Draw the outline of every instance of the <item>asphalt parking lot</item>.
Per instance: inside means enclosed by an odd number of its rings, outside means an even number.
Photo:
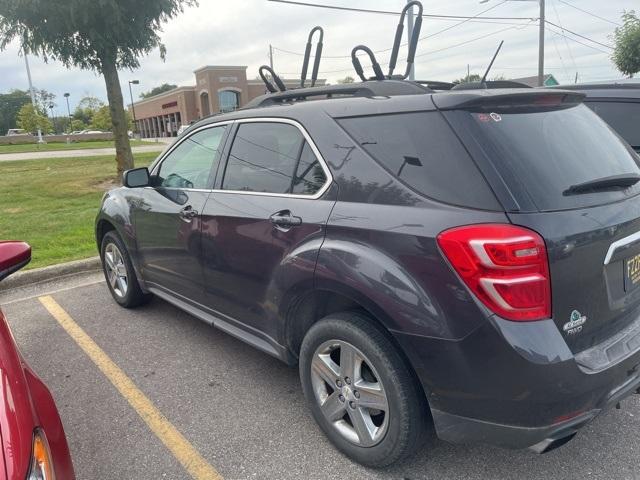
[[[333,449],[308,414],[295,370],[157,299],[137,310],[124,310],[113,302],[100,274],[88,274],[0,293],[0,302],[24,357],[50,388],[62,415],[78,479],[187,479],[192,478],[259,479],[452,479],[575,478],[640,479],[640,396],[631,397],[622,403],[622,409],[605,412],[563,448],[541,456],[525,451],[515,452],[480,446],[454,446],[434,439],[411,461],[379,472],[356,465]],[[172,441],[170,450],[162,441]]]

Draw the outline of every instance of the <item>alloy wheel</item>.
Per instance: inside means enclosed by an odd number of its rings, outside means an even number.
[[[123,256],[118,247],[114,243],[110,243],[105,247],[104,261],[107,277],[111,287],[116,295],[121,298],[126,296],[128,289],[128,280],[127,271]]]
[[[322,344],[314,353],[311,364],[311,379],[316,400],[323,415],[343,437],[352,443],[365,447],[371,447],[382,441],[388,427],[389,419],[389,407],[386,393],[381,380],[370,360],[358,349],[345,341],[331,340]]]

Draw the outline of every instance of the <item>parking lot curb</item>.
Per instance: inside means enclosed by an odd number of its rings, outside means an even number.
[[[29,270],[16,273],[4,280],[0,285],[0,291],[5,291],[11,289],[58,278],[74,274],[95,271],[101,268],[100,257],[96,256],[90,258]]]

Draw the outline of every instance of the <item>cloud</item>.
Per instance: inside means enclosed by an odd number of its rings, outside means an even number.
[[[274,58],[276,70],[288,76],[297,75],[301,68],[302,57],[281,51],[303,52],[309,30],[317,24],[325,28],[324,56],[321,65],[321,76],[332,81],[354,73],[349,58],[328,58],[332,56],[348,57],[353,46],[363,43],[376,50],[391,48],[397,19],[391,16],[345,12],[275,3],[264,0],[200,0],[200,7],[189,9],[165,26],[161,35],[167,49],[166,62],[162,62],[158,50],[141,59],[141,67],[136,70],[119,72],[124,93],[128,101],[128,79],[140,79],[134,95],[165,82],[186,85],[195,83],[193,70],[204,65],[249,65],[248,77],[257,76],[257,67],[268,62],[269,43],[276,48]],[[421,78],[449,80],[465,75],[468,63],[473,73],[484,70],[500,40],[505,39],[505,46],[495,64],[492,74],[510,77],[536,75],[538,28],[533,24],[526,27],[511,25],[509,20],[497,20],[493,23],[467,22],[420,42],[416,60],[416,77]],[[549,29],[546,36],[546,70],[562,81],[572,81],[577,70],[582,81],[619,78],[607,55],[563,38]],[[57,94],[58,110],[63,107],[62,93],[70,91],[72,107],[86,93],[106,99],[103,79],[91,72],[67,68],[56,62],[46,63],[30,56],[34,85]],[[537,3],[494,0],[481,6],[477,0],[451,0],[446,2],[424,2],[426,13],[462,15],[472,15],[494,6],[487,16],[536,18]],[[614,25],[592,17],[555,0],[547,1],[547,17],[550,21],[604,43],[609,43]],[[24,59],[18,56],[18,47],[15,43],[0,54],[0,91],[27,87]],[[579,7],[614,21],[618,21],[622,10],[637,7],[637,0],[580,0]],[[400,11],[405,2],[400,0],[316,0],[320,3]],[[457,22],[425,19],[421,37],[433,34]],[[389,52],[379,53],[381,64],[387,61]],[[403,51],[397,69],[403,70]],[[447,48],[474,39],[479,39],[454,48]],[[601,50],[608,49],[592,45]]]

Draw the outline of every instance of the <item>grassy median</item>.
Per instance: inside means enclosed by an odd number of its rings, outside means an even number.
[[[57,151],[66,150],[87,149],[110,148],[114,147],[114,141],[85,141],[83,142],[73,142],[68,144],[63,142],[57,142],[42,144],[32,144],[0,145],[0,160],[2,154],[15,153],[21,153],[45,151]],[[130,140],[130,141],[132,147],[149,145],[154,145],[154,143],[137,140]]]
[[[69,158],[13,161],[0,162],[0,240],[23,240],[29,242],[33,249],[32,261],[27,268],[35,268],[72,260],[86,258],[97,254],[94,237],[94,221],[102,196],[106,190],[113,187],[116,165],[113,156]],[[148,165],[156,157],[157,153],[134,154],[136,167]]]

